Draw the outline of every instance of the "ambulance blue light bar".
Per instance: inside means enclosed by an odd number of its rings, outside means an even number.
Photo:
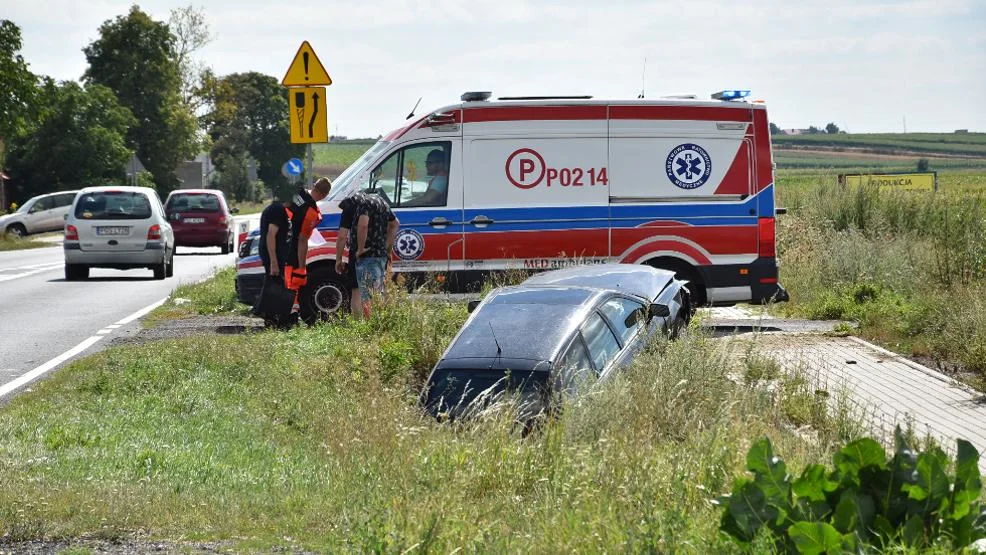
[[[711,94],[712,99],[727,101],[738,100],[742,99],[750,95],[751,90],[725,90]]]

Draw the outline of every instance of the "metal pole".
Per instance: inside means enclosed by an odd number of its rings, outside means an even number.
[[[311,143],[308,143],[307,146],[306,170],[307,184],[306,188],[310,189],[314,183],[313,158],[313,148]]]

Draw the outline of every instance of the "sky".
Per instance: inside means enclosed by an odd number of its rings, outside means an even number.
[[[166,21],[172,9],[190,4],[204,11],[215,39],[196,56],[219,75],[255,70],[282,79],[302,41],[308,40],[334,82],[326,91],[330,134],[373,138],[401,126],[414,104],[422,97],[419,113],[457,102],[464,91],[492,91],[495,96],[550,95],[589,95],[603,99],[657,98],[663,95],[694,94],[703,99],[718,90],[739,88],[766,102],[770,120],[782,128],[824,127],[829,121],[850,132],[949,132],[959,129],[986,132],[986,24],[986,0],[676,0],[672,1],[430,0],[333,0],[289,3],[253,0],[146,0],[137,4],[154,19]],[[127,13],[133,2],[105,0],[0,0],[0,18],[12,20],[23,30],[23,55],[33,72],[60,80],[78,80],[87,68],[83,48],[97,38],[100,24]]]

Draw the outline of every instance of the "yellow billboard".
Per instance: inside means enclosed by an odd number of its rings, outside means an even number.
[[[869,186],[875,186],[887,189],[922,191],[932,191],[937,190],[937,172],[926,172],[916,173],[883,173],[861,174],[839,174],[839,184],[858,186],[862,185]]]

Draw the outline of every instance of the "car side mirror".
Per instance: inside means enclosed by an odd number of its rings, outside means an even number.
[[[68,214],[64,214],[63,216],[63,220],[66,221],[67,221],[68,217]]]
[[[231,213],[233,214],[237,214],[239,213],[239,209],[238,207],[234,207],[231,209]]]
[[[649,318],[651,319],[655,317],[666,317],[670,316],[670,309],[667,305],[656,303],[651,303],[649,309]]]
[[[480,303],[482,301],[478,300],[470,300],[467,305],[467,309],[468,313],[472,313]]]

